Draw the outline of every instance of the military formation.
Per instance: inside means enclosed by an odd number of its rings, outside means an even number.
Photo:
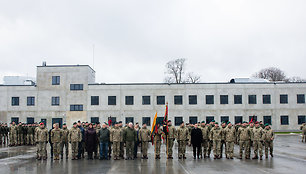
[[[109,160],[112,156],[114,160],[126,159],[124,160],[133,160],[137,158],[139,149],[140,149],[142,159],[148,159],[148,149],[151,142],[154,148],[154,155],[155,159],[160,159],[161,146],[164,141],[166,148],[167,159],[173,159],[173,148],[176,140],[178,147],[178,159],[186,159],[186,150],[187,146],[192,146],[194,159],[210,158],[211,154],[214,159],[221,159],[223,153],[227,159],[233,159],[235,144],[239,149],[238,159],[259,159],[273,157],[273,149],[274,133],[269,124],[264,124],[261,122],[247,122],[239,123],[234,125],[230,122],[218,124],[214,120],[207,124],[203,121],[196,124],[190,124],[182,122],[178,128],[172,125],[170,119],[166,124],[162,125],[157,124],[153,132],[144,123],[141,127],[137,124],[129,123],[123,126],[122,122],[115,122],[112,126],[107,123],[92,123],[77,121],[69,130],[65,123],[61,129],[58,123],[52,125],[49,131],[43,123],[27,124],[12,122],[9,127],[7,124],[0,124],[0,144],[11,146],[30,145],[36,145],[37,149],[37,160],[45,160],[48,158],[47,149],[48,143],[50,146],[50,156],[52,160],[68,159],[70,153],[72,161],[84,158],[87,151],[87,157],[90,161],[94,159]],[[304,122],[300,128],[302,132],[302,142],[306,142],[306,126]]]

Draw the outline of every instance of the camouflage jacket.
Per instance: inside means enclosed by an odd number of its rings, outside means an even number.
[[[68,137],[68,141],[71,142],[81,142],[82,140],[82,136],[81,131],[78,127],[74,128],[76,127],[72,127],[69,131]]]
[[[49,138],[49,136],[47,128],[44,127],[44,128],[37,127],[39,128],[36,130],[35,138],[36,142],[48,142]]]
[[[140,142],[147,142],[151,140],[150,133],[151,133],[149,129],[145,128],[141,128],[139,132],[138,137]]]

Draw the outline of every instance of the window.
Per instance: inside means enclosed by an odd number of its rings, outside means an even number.
[[[298,123],[299,125],[305,123],[306,119],[306,116],[304,115],[299,115],[298,118]]]
[[[206,104],[214,104],[214,95],[206,95]]]
[[[142,104],[145,105],[150,105],[150,96],[142,96]]]
[[[267,124],[267,122],[270,126],[272,124],[271,121],[271,116],[263,116],[263,120],[264,124]]]
[[[83,84],[70,84],[70,90],[83,90]]]
[[[289,117],[287,115],[285,116],[286,115],[280,117],[281,126],[282,125],[289,125]]]
[[[196,116],[190,116],[189,119],[189,123],[192,124],[196,124],[198,121],[198,117]]]
[[[27,117],[27,124],[33,124],[34,122],[34,117]]]
[[[157,117],[156,122],[158,124],[163,125],[163,123],[164,117]]]
[[[240,123],[244,122],[243,121],[243,117],[241,116],[235,116],[235,124]]]
[[[164,105],[165,103],[165,96],[157,96],[157,105]]]
[[[220,104],[228,104],[228,95],[220,95]]]
[[[11,117],[11,122],[15,122],[17,125],[19,122],[19,117]]]
[[[249,95],[248,98],[248,103],[251,104],[257,104],[257,102],[256,95]]]
[[[116,96],[108,96],[108,105],[116,105]]]
[[[263,104],[271,104],[271,95],[263,95]]]
[[[297,94],[297,103],[300,104],[305,104],[305,95],[303,94]]]
[[[52,85],[60,85],[60,76],[52,76]]]
[[[91,105],[99,105],[99,96],[91,96]]]
[[[142,121],[143,125],[144,123],[148,126],[152,125],[150,123],[150,117],[142,117]]]
[[[52,106],[58,106],[60,103],[60,97],[52,97]]]
[[[208,124],[212,121],[214,120],[214,116],[207,116],[206,119],[206,123]]]
[[[12,97],[12,106],[19,106],[19,97]]]
[[[257,120],[257,116],[249,116],[249,123],[251,121],[256,122]]]
[[[189,95],[189,104],[192,105],[196,105],[197,103],[197,95]]]
[[[134,96],[125,96],[125,104],[128,105],[133,105],[134,103]]]
[[[126,117],[125,120],[126,124],[131,123],[129,122],[134,123],[134,117]]]
[[[242,95],[234,95],[234,104],[242,104]]]
[[[183,99],[181,95],[176,95],[178,96],[174,96],[174,104],[177,105],[182,105],[183,103]]]
[[[286,94],[281,94],[280,97],[280,104],[288,104],[288,95]]]
[[[35,104],[35,97],[27,97],[27,106],[34,106]]]
[[[91,123],[98,123],[99,121],[99,117],[91,117]]]
[[[70,105],[70,111],[83,111],[83,105]]]
[[[221,116],[221,122],[223,122],[227,123],[229,120],[229,116]]]
[[[183,118],[183,117],[175,117],[175,126],[180,126],[181,122],[182,124]]]

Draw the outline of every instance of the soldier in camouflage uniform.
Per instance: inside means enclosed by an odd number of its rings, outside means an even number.
[[[23,145],[23,132],[22,123],[20,122],[17,127],[17,142],[18,146]]]
[[[122,121],[121,122],[120,120],[118,125],[120,129],[121,133],[122,137],[121,135],[120,146],[120,158],[124,159],[124,145],[123,136],[125,129],[123,126]]]
[[[260,127],[259,122],[256,122],[255,127],[254,127],[252,132],[254,132],[250,135],[252,135],[251,139],[252,139],[254,150],[254,155],[253,159],[258,159],[258,154],[259,152],[260,160],[262,160],[263,153],[262,151],[263,135],[263,129]]]
[[[142,159],[148,159],[147,153],[148,149],[148,143],[150,140],[151,139],[150,134],[151,133],[149,129],[147,129],[147,126],[144,122],[143,125],[141,129],[139,131],[138,138],[141,144]]]
[[[43,123],[40,123],[40,125],[36,132],[35,137],[36,142],[38,145],[37,144],[38,150],[38,160],[44,159],[45,161],[47,158],[47,154],[46,145],[48,141],[49,137],[48,131],[45,127]]]
[[[71,144],[72,156],[72,160],[76,160],[78,159],[77,154],[78,156],[78,146],[81,141],[82,141],[82,137],[81,130],[77,127],[77,123],[75,122],[74,121],[73,126],[69,131],[68,138],[69,143]],[[67,154],[68,156],[68,153]]]
[[[63,159],[64,153],[64,148],[65,150],[66,159],[68,159],[69,149],[68,141],[69,129],[68,130],[67,126],[65,122],[63,125],[62,134],[63,132],[62,136],[61,151],[61,159]]]
[[[177,132],[176,133],[176,128],[173,126],[172,125],[171,120],[168,120],[168,129],[167,142],[168,140],[167,145],[167,159],[173,159],[173,148],[174,142],[176,138]]]
[[[200,155],[201,155],[201,159],[202,158],[204,157],[205,159],[208,155],[209,138],[209,130],[208,126],[205,125],[205,121],[202,121],[201,123],[201,127],[203,139],[202,146],[203,151],[202,152]]]
[[[221,149],[220,155],[222,156],[220,156],[222,159],[223,152],[223,148],[224,146],[224,151],[226,151],[226,147],[225,138],[223,135],[221,138],[221,145],[220,143],[221,147],[220,145]],[[221,127],[222,131],[224,131],[227,126],[225,122],[222,122]]]
[[[15,122],[12,122],[12,126],[11,124],[9,133],[10,137],[10,146],[16,146],[18,144],[17,139],[17,135],[18,137],[17,132],[17,125],[16,127]]]
[[[188,142],[190,139],[189,129],[186,127],[185,126],[183,121],[180,126],[177,130],[177,134],[176,138],[177,136],[178,148],[178,155],[179,159],[186,159],[186,154],[185,156],[186,150],[186,146]]]
[[[215,125],[213,129],[211,130],[210,135],[210,139],[213,140],[214,157],[214,159],[220,159],[221,157],[221,142],[223,134],[223,132],[221,128],[219,126],[217,122],[215,122]]]
[[[306,144],[306,123],[304,123],[300,126],[300,130],[302,131],[302,143],[304,141]]]
[[[211,139],[209,139],[208,148],[207,153],[207,157],[210,158],[210,156],[213,146],[213,140]],[[214,127],[215,125],[215,120],[213,120],[207,125],[208,127],[209,133],[210,135],[210,130],[211,132]]]
[[[55,127],[51,132],[51,140],[53,144],[53,148],[54,160],[59,160],[59,156],[61,152],[61,146],[63,133],[61,129],[59,128],[59,124],[57,123],[56,122]]]
[[[223,130],[224,137],[226,144],[226,149],[225,151],[227,160],[228,159],[233,159],[234,151],[234,144],[236,140],[236,131],[234,127],[232,126],[231,122],[228,122],[228,126]]]
[[[112,148],[114,156],[114,160],[120,160],[120,145],[123,135],[121,129],[119,128],[119,124],[120,123],[116,122],[114,127],[111,129],[110,134],[110,141],[113,147]]]
[[[240,155],[239,159],[242,159],[243,151],[245,151],[245,158],[248,159],[249,159],[250,154],[249,153],[249,149],[248,151],[250,144],[249,145],[251,134],[251,133],[248,127],[247,128],[247,124],[245,121],[242,126],[238,129],[238,133],[237,134],[240,148],[240,152],[239,155]]]
[[[34,143],[34,128],[30,123],[27,127],[27,145],[33,145]]]
[[[271,128],[269,124],[267,124],[269,123],[265,124],[264,134],[264,138],[263,138],[265,145],[265,155],[267,159],[268,157],[268,152],[270,149],[270,154],[272,158],[273,156],[273,146],[274,136],[274,132]]]
[[[154,129],[153,135],[154,139],[153,139],[155,150],[155,159],[160,159],[160,151],[162,136],[163,131],[161,126],[158,124],[157,123],[157,128],[156,132]]]

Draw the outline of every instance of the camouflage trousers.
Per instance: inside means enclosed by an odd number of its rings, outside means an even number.
[[[78,149],[79,142],[71,142],[71,147],[72,155],[72,159],[73,159],[77,158],[78,154],[79,147]],[[66,153],[67,155],[69,154],[67,153]],[[68,149],[68,144],[67,147]]]
[[[185,157],[186,149],[187,141],[182,140],[184,141],[180,140],[178,142],[178,156],[181,157]]]
[[[24,139],[24,138],[23,134],[18,134],[18,140],[17,138],[18,145],[23,145]]]
[[[213,141],[211,140],[209,140],[208,143],[207,156],[210,156],[211,152],[213,148]]]
[[[0,134],[0,144],[2,144],[3,138],[3,134]]]
[[[34,138],[33,134],[28,134],[27,137],[27,144],[29,145],[33,145],[34,143],[34,139],[32,138]]]
[[[234,144],[236,143],[232,142],[226,142],[226,146],[224,147],[226,147],[226,151],[225,152],[227,157],[229,158],[233,158],[234,154]]]
[[[254,157],[258,157],[258,154],[259,152],[259,156],[262,157],[263,155],[262,146],[262,142],[257,140],[254,140],[253,143],[254,153]]]
[[[173,149],[174,141],[171,137],[171,140],[169,137],[167,144],[168,142],[167,147],[167,155],[168,157],[172,157],[173,153]]]
[[[62,142],[61,145],[61,154],[62,158],[64,154],[64,148],[65,150],[66,157],[68,157],[69,151],[69,146],[68,142]]]
[[[119,158],[120,154],[120,144],[122,143],[118,142],[113,142],[112,145],[113,147],[112,148],[114,156],[114,158]]]
[[[272,156],[273,152],[273,141],[265,141],[265,156],[268,157],[268,152],[270,149],[270,153]]]
[[[47,157],[46,142],[38,142],[37,146],[38,150],[38,157],[43,157],[43,158]]]
[[[148,142],[143,141],[142,143],[141,141],[141,150],[143,157],[147,157],[148,146]]]
[[[241,158],[243,154],[243,151],[245,151],[245,157],[248,158],[250,157],[250,150],[249,152],[250,141],[249,140],[245,141],[240,140],[239,143],[239,145],[240,149],[239,154]]]
[[[155,154],[155,158],[156,156],[160,156],[160,155],[161,141],[154,141],[154,146]]]
[[[123,158],[124,156],[124,143],[122,142],[120,142],[120,155],[119,156]]]
[[[59,142],[54,142],[53,145],[53,153],[56,158],[58,158],[61,152],[61,143]]]
[[[221,153],[220,151],[221,158],[223,153],[223,148],[225,152],[226,155],[226,144],[224,140],[221,140],[220,146],[221,150],[220,148]]]
[[[10,143],[10,145],[17,145],[17,134],[11,134],[10,132],[10,139],[9,137]]]
[[[126,144],[126,158],[133,158],[134,156],[134,143],[136,142],[132,141],[127,141]]]
[[[221,140],[213,140],[213,151],[215,156],[221,156]]]
[[[209,141],[207,140],[203,140],[202,145],[202,150],[204,151],[200,152],[201,157],[202,156],[204,155],[204,157],[208,156],[208,151]]]

